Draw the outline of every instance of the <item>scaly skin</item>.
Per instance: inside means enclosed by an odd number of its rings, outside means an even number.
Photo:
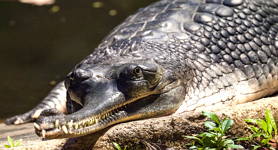
[[[183,113],[218,107],[242,103],[254,100],[272,94],[278,90],[278,0],[162,0],[143,9],[128,18],[120,25],[114,29],[112,33],[105,38],[94,52],[77,65],[66,78],[65,83],[67,91],[67,102],[62,102],[63,106],[67,103],[67,114],[63,115],[54,106],[51,110],[45,109],[35,123],[36,133],[46,139],[82,136],[95,132],[113,124],[126,121],[176,113]],[[25,122],[32,119],[23,115],[6,120],[9,124]],[[28,113],[28,117],[38,110],[36,108]],[[57,103],[57,100],[49,100]]]

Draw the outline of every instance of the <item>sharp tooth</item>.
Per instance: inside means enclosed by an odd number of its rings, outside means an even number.
[[[59,120],[55,120],[55,128],[58,128],[59,126]]]
[[[38,130],[41,130],[41,127],[36,123],[34,123],[34,127]]]
[[[86,126],[87,125],[87,121],[85,120],[84,119],[83,126]]]
[[[73,120],[69,121],[71,122],[67,122],[69,123],[67,124],[69,128],[72,128],[73,124]]]
[[[43,129],[41,133],[43,138],[45,138],[46,131],[44,130]]]
[[[74,124],[74,129],[78,129],[78,124]]]
[[[62,127],[63,132],[66,134],[68,134],[69,133],[67,128],[64,124]]]
[[[97,118],[96,117],[95,122],[98,123],[99,119]]]
[[[71,135],[73,133],[72,129],[70,129],[68,130]]]
[[[88,121],[86,120],[84,123],[85,128],[88,124]]]

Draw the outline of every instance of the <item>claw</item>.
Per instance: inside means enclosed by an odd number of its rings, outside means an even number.
[[[55,120],[55,128],[58,128],[59,126],[59,120]]]
[[[36,110],[34,114],[30,117],[34,118],[38,118],[43,110],[41,109],[37,110]]]
[[[17,118],[15,122],[14,123],[15,125],[20,124],[24,122],[21,118]]]
[[[38,130],[41,130],[41,127],[36,123],[34,123],[34,127]]]

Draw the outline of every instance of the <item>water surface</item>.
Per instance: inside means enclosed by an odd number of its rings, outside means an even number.
[[[106,35],[117,25],[121,22],[129,15],[133,13],[138,9],[147,5],[156,0],[100,0],[104,5],[99,5],[96,1],[90,0],[58,0],[55,5],[41,7],[25,4],[10,2],[0,2],[0,96],[0,120],[26,111],[37,105],[53,86],[57,82],[62,80],[72,67],[90,53],[98,45],[102,38]]]

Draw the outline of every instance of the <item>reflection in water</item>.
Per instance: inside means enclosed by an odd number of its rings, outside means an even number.
[[[52,88],[55,81],[60,81],[69,72],[71,68],[94,49],[101,40],[107,34],[128,15],[134,13],[139,7],[144,7],[155,0],[106,0],[96,6],[97,1],[87,0],[78,1],[74,0],[59,0],[55,5],[42,7],[10,2],[0,2],[0,47],[0,66],[1,70],[0,77],[0,119],[24,112],[35,106],[48,92]]]

